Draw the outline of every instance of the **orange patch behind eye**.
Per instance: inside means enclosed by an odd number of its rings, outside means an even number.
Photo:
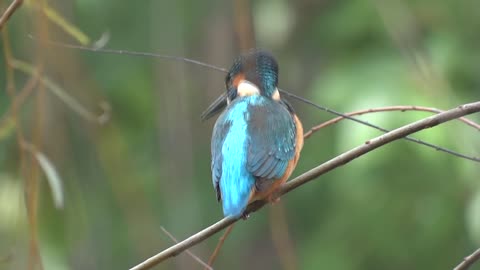
[[[233,85],[233,87],[237,88],[240,82],[245,79],[245,75],[244,73],[240,73],[234,77],[232,85]]]

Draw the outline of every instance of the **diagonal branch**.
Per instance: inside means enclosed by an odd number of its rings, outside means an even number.
[[[471,266],[477,261],[480,259],[480,248],[478,249],[470,255],[464,258],[462,262],[453,269],[454,270],[466,270]]]
[[[49,40],[44,40],[44,42],[53,46],[92,52],[99,52],[109,54],[116,54],[140,57],[151,57],[193,64],[221,72],[228,73],[227,69],[199,61],[183,57],[135,51],[108,49],[84,46],[65,43]],[[295,99],[323,111],[336,115],[381,131],[386,133],[390,131],[380,127],[353,117],[341,113],[323,106],[321,106],[309,100],[285,90],[279,88],[281,94],[293,99]],[[480,158],[464,155],[448,149],[431,144],[415,138],[408,137],[404,137],[404,139],[422,145],[429,147],[442,152],[462,158],[477,162],[480,162]],[[222,103],[223,101],[226,106],[226,91],[220,96],[219,96],[215,102]],[[205,120],[210,117],[203,112],[201,118]],[[30,39],[37,39],[30,35]]]
[[[14,0],[5,11],[3,15],[0,18],[0,30],[2,29],[5,24],[14,12],[22,5],[23,1],[24,0]]]
[[[219,252],[223,245],[226,239],[233,229],[234,225],[235,224],[233,224],[229,226],[225,232],[220,238],[218,242],[216,247],[215,247],[214,251],[209,259],[208,264],[210,266],[212,266],[215,260],[219,253]],[[206,268],[203,270],[207,270]]]
[[[350,116],[362,115],[365,114],[378,112],[397,111],[402,111],[400,112],[409,111],[422,111],[435,113],[439,113],[444,111],[434,108],[419,106],[404,106],[400,105],[398,106],[391,106],[375,108],[361,110],[348,113],[345,113],[345,115]],[[321,129],[326,127],[337,123],[345,119],[345,117],[340,116],[329,120],[311,128],[308,132],[305,132],[304,137],[305,139],[310,137],[314,133]],[[473,121],[463,117],[459,117],[458,120],[480,131],[480,124],[478,124]]]
[[[312,106],[316,108],[327,112],[350,120],[361,124],[381,131],[385,133],[390,132],[390,130],[385,129],[381,127],[359,119],[340,113],[336,111],[323,106],[321,106],[307,99],[297,95],[291,93],[281,89],[278,90],[287,96],[298,100],[304,103]],[[480,157],[475,157],[469,156],[435,145],[406,135],[403,139],[422,145],[432,148],[436,150],[465,159],[466,159],[480,163]]]
[[[368,141],[363,144],[340,155],[310,170],[281,186],[277,196],[281,196],[316,178],[365,154],[388,143],[424,129],[430,128],[453,119],[480,111],[480,101],[477,102],[461,105],[456,108],[429,117],[391,131]],[[175,256],[187,249],[201,242],[221,230],[236,222],[239,218],[226,217],[201,231],[153,256],[141,263],[131,268],[130,270],[140,270],[149,269],[154,266],[167,259]],[[251,213],[260,209],[268,202],[264,201],[257,201],[249,205],[246,212]]]
[[[97,115],[86,108],[78,101],[74,97],[70,96],[67,92],[49,78],[47,76],[39,77],[39,71],[32,66],[28,63],[20,60],[15,59],[11,59],[10,64],[12,67],[22,72],[30,75],[34,77],[38,77],[39,82],[43,85],[62,101],[71,109],[83,118],[89,121],[94,122],[101,124],[105,124],[109,120],[110,116],[110,106],[104,102],[100,103],[100,107],[103,111],[101,115]],[[23,93],[21,97],[19,93],[19,98],[18,102],[23,102],[27,98],[30,93]],[[19,106],[19,104],[15,104],[13,105]],[[14,101],[15,103],[16,96]],[[1,122],[0,123],[1,128]]]
[[[206,270],[213,270],[213,268],[208,264],[204,262],[197,256],[187,249],[188,250],[185,250],[187,254],[191,256],[192,258],[203,266],[204,266]],[[162,226],[161,229],[170,239],[176,243],[178,243],[178,240],[169,232]]]

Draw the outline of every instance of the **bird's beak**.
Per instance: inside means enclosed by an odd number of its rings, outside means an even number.
[[[218,113],[224,108],[227,106],[227,95],[228,94],[224,93],[216,99],[201,115],[202,122],[209,119]]]

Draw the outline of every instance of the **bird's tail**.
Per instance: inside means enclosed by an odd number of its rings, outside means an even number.
[[[220,185],[221,192],[222,196],[222,204],[223,208],[224,216],[229,216],[238,217],[242,215],[246,208],[248,204],[252,190],[254,187],[255,180],[253,176],[249,173],[242,170],[238,170],[237,172],[232,174],[226,175],[222,179]]]

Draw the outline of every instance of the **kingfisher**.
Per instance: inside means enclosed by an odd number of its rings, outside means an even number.
[[[236,58],[225,79],[226,93],[214,102],[201,117],[208,118],[226,106],[214,125],[211,143],[212,163],[211,161],[212,179],[217,198],[222,203],[224,216],[243,217],[248,203],[258,200],[265,199],[271,202],[275,201],[274,193],[291,175],[298,161],[303,144],[303,127],[292,106],[285,100],[281,98],[278,88],[278,63],[268,51],[255,49],[245,53]]]

